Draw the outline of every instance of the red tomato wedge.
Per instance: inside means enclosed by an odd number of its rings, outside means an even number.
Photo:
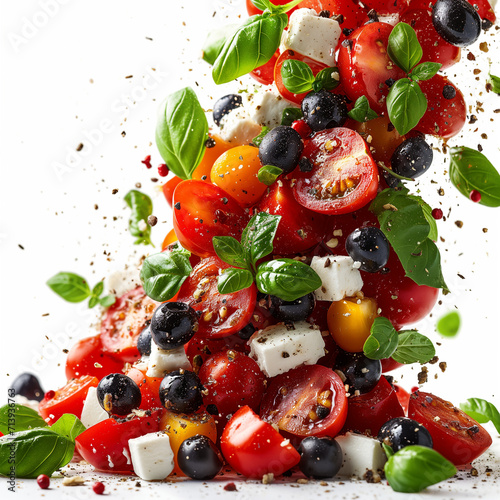
[[[352,212],[366,205],[375,198],[378,186],[378,169],[363,138],[355,131],[343,127],[324,130],[316,134],[313,138],[306,142],[304,153],[313,163],[313,170],[309,173],[298,173],[296,181],[293,186],[293,191],[295,198],[302,206],[315,212],[333,215],[338,215]]]
[[[408,416],[425,426],[431,435],[434,449],[456,465],[462,465],[470,463],[484,452],[492,443],[492,439],[488,432],[477,422],[451,403],[432,394],[418,391],[411,394],[409,403]]]
[[[262,419],[270,423],[276,424],[282,430],[298,436],[336,436],[344,424],[347,414],[347,401],[344,384],[338,375],[331,369],[317,365],[310,365],[297,368],[272,378],[262,401],[260,414]],[[320,412],[328,413],[322,419]]]

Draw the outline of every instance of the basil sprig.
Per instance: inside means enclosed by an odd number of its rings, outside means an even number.
[[[192,267],[189,260],[190,252],[184,249],[178,244],[168,251],[151,255],[146,258],[143,263],[140,274],[141,281],[145,292],[150,298],[159,302],[170,300],[179,290],[182,284],[192,271]]]
[[[281,68],[281,75],[283,84],[287,90],[295,94],[301,94],[313,90],[317,92],[322,89],[331,90],[339,85],[339,76],[338,69],[334,67],[322,69],[315,77],[308,64],[302,61],[291,59],[287,59],[283,64]]]
[[[66,301],[73,303],[79,303],[89,298],[88,307],[92,308],[99,304],[104,307],[108,307],[115,303],[116,299],[114,295],[101,296],[104,289],[104,282],[98,282],[91,290],[86,280],[82,277],[74,273],[68,272],[59,272],[48,280],[46,283],[53,291]]]
[[[479,423],[486,423],[491,421],[495,427],[496,431],[500,434],[500,413],[496,407],[491,403],[483,399],[477,398],[469,398],[466,402],[460,404],[460,408],[472,418]]]
[[[461,147],[453,147],[450,151],[450,160],[449,175],[452,182],[459,191],[468,198],[473,190],[478,191],[481,195],[480,204],[490,207],[496,207],[500,206],[500,174],[486,157],[479,151],[463,146]]]
[[[451,311],[443,316],[439,319],[436,325],[436,329],[440,335],[447,337],[452,337],[456,336],[460,328],[460,324],[461,322],[459,313],[456,311]]]
[[[453,464],[432,448],[415,445],[411,445],[403,448],[394,454],[388,453],[388,460],[384,468],[385,476],[393,490],[397,492],[410,493],[417,493],[432,485],[436,484],[449,478],[455,475],[457,470]]]
[[[419,285],[425,285],[448,290],[442,274],[439,250],[430,237],[432,228],[427,219],[421,204],[425,203],[418,196],[408,195],[408,189],[395,190],[388,188],[378,194],[368,209],[377,215],[381,229],[396,253],[405,271],[406,275]]]
[[[366,96],[360,96],[356,101],[354,106],[351,111],[348,112],[348,116],[353,119],[359,122],[364,122],[372,120],[378,117],[378,115],[375,111],[370,108],[369,102]]]
[[[35,410],[22,405],[17,404],[13,405],[5,405],[0,408],[0,432],[5,435],[9,434],[11,431],[18,432],[41,427],[47,427],[48,425],[42,417]]]
[[[190,179],[194,170],[200,163],[205,152],[205,143],[208,138],[208,121],[195,93],[191,88],[187,87],[168,96],[161,107],[156,128],[156,142],[159,152],[171,171],[177,176],[185,180]]]
[[[129,233],[136,238],[135,244],[142,244],[154,246],[151,240],[151,228],[147,222],[149,217],[152,213],[153,209],[151,198],[145,194],[137,190],[131,190],[125,195],[124,199],[131,210],[131,215],[129,221]]]

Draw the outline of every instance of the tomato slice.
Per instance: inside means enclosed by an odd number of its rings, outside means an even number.
[[[101,329],[100,334],[103,347],[107,351],[125,362],[132,363],[141,357],[136,345],[137,338],[147,322],[151,318],[154,311],[159,304],[148,297],[141,286],[140,286],[120,296],[108,310],[101,324]]]
[[[84,402],[90,387],[97,387],[99,381],[95,376],[85,375],[82,377],[70,380],[65,386],[55,392],[54,397],[49,397],[53,391],[48,392],[40,403],[39,408],[40,415],[51,425],[59,419],[63,414],[68,413],[72,414],[80,418],[83,408]]]
[[[313,163],[313,170],[309,173],[299,173],[293,188],[295,199],[303,206],[316,212],[333,215],[343,214],[355,211],[367,204],[375,198],[378,186],[378,170],[365,142],[357,132],[343,127],[325,130],[315,134],[313,138],[306,142],[304,153]]]
[[[178,293],[177,300],[188,304],[196,311],[200,311],[198,330],[196,336],[215,338],[225,337],[237,332],[249,323],[256,304],[257,290],[255,284],[245,289],[232,293],[223,295],[218,292],[217,285],[219,270],[231,267],[216,257],[211,257],[201,261],[193,270],[190,276],[186,279]]]
[[[408,416],[425,426],[431,435],[434,449],[456,465],[462,465],[470,463],[484,452],[492,443],[491,435],[477,422],[451,403],[432,394],[418,391],[411,394],[409,403]]]
[[[300,462],[300,456],[293,446],[270,425],[259,418],[248,406],[244,406],[236,412],[226,426],[221,437],[221,450],[229,465],[238,472],[249,478],[261,478],[267,473],[272,473],[277,477]]]
[[[336,436],[344,424],[347,414],[347,401],[344,384],[338,375],[332,370],[323,366],[311,365],[297,368],[273,378],[270,383],[262,401],[260,414],[262,419],[270,423],[277,424],[280,429],[294,435],[301,436]],[[322,419],[320,412],[328,412]]]

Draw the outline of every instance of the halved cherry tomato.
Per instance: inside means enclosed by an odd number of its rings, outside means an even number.
[[[137,348],[137,338],[158,305],[158,303],[149,298],[145,293],[141,285],[119,297],[113,305],[108,310],[101,324],[101,328],[100,335],[102,344],[105,350],[119,359],[131,363],[140,358],[140,354]]]
[[[202,160],[198,166],[197,166],[192,175],[192,179],[210,182],[210,172],[215,161],[224,153],[233,147],[231,144],[223,140],[220,136],[212,135],[211,138],[215,143],[214,147],[206,148]]]
[[[297,436],[336,436],[344,424],[347,414],[347,401],[344,384],[338,375],[331,369],[318,365],[304,365],[272,378],[262,401],[260,414],[262,419],[270,423],[276,424],[282,430]],[[327,412],[326,416],[322,415]]]
[[[386,373],[394,370],[403,366],[405,366],[403,364],[396,361],[392,358],[386,358],[388,359],[383,359],[381,360],[382,368],[382,373]]]
[[[404,389],[400,386],[396,384],[394,384],[394,389],[398,398],[398,400],[406,416],[408,414],[408,410],[410,397],[410,393],[409,393]]]
[[[52,391],[46,394],[44,398],[40,403],[39,408],[40,415],[51,425],[59,419],[63,414],[68,413],[72,414],[80,418],[83,408],[84,402],[90,387],[97,387],[99,381],[96,377],[89,375],[85,375],[71,380],[63,387],[55,392],[54,397],[49,397]]]
[[[280,54],[278,49],[268,62],[249,73],[252,77],[260,83],[266,85],[271,85],[274,81],[274,69]]]
[[[345,214],[359,209],[375,198],[378,186],[378,170],[365,142],[357,132],[346,128],[335,128],[322,131],[314,135],[305,145],[304,155],[310,159],[314,166],[311,173],[296,173],[297,180],[293,187],[295,199],[303,206],[316,212],[333,215]]]
[[[162,251],[164,251],[173,243],[177,242],[179,240],[178,239],[173,228],[167,234],[162,243]]]
[[[248,478],[262,478],[265,474],[270,473],[279,476],[300,462],[300,456],[293,446],[270,425],[259,418],[249,407],[245,406],[236,412],[226,426],[221,437],[221,450],[229,465],[241,474]]]
[[[434,449],[456,465],[462,465],[470,463],[484,452],[492,443],[491,435],[477,422],[451,403],[432,394],[418,391],[411,394],[409,403],[408,416],[424,425],[431,435]]]
[[[154,408],[161,408],[162,406],[159,395],[159,388],[163,378],[157,377],[150,377],[146,376],[147,367],[143,369],[133,366],[127,370],[125,374],[135,382],[141,391],[141,404],[139,408],[146,410]]]
[[[354,0],[304,0],[299,6],[299,8],[310,8],[315,10],[319,13],[323,10],[329,10],[332,15],[342,15],[343,21],[340,27],[343,29],[354,29],[363,24],[368,20],[367,11]]]
[[[162,186],[162,190],[166,200],[169,206],[172,207],[172,204],[173,194],[177,185],[181,183],[184,180],[179,177],[175,176],[170,179]]]
[[[241,234],[249,219],[248,215],[240,205],[222,189],[206,182],[194,180],[188,180],[178,185],[174,193],[173,227],[182,247],[201,257],[206,257],[215,254],[212,242],[213,236],[232,236],[239,240]]]
[[[203,260],[195,266],[191,274],[184,282],[178,294],[177,300],[189,304],[195,311],[201,311],[197,335],[212,338],[218,338],[225,337],[237,332],[249,323],[255,307],[257,291],[255,284],[245,289],[232,293],[223,295],[218,292],[217,283],[220,269],[231,267],[216,257],[212,257]]]

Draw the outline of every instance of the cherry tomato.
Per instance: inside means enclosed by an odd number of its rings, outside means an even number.
[[[122,361],[132,363],[141,357],[136,345],[137,338],[147,322],[151,317],[158,304],[147,296],[141,286],[140,286],[120,296],[108,310],[101,324],[101,328],[100,335],[102,344],[105,350]]]
[[[249,219],[248,215],[240,205],[222,189],[206,182],[194,180],[188,180],[178,185],[174,193],[173,225],[180,244],[186,249],[201,257],[207,257],[215,254],[212,242],[213,236],[232,236],[240,240],[242,231]]]
[[[51,425],[59,419],[63,414],[68,413],[72,414],[80,418],[83,408],[84,402],[90,387],[97,387],[99,380],[91,375],[85,375],[78,378],[70,380],[65,386],[55,392],[54,397],[49,397],[54,391],[49,391],[40,403],[39,408],[40,415]]]
[[[220,137],[216,135],[212,135],[211,138],[215,144],[211,147],[205,149],[205,152],[201,162],[194,171],[192,175],[192,179],[210,182],[210,173],[214,163],[221,155],[233,147],[231,144],[225,141]]]
[[[277,477],[299,463],[300,456],[293,446],[270,425],[259,418],[249,407],[245,406],[236,412],[226,426],[221,437],[221,450],[228,464],[238,472],[248,478],[261,478],[268,473],[272,473]]]
[[[267,389],[261,404],[261,418],[266,421],[277,425],[282,430],[298,436],[336,436],[344,424],[347,413],[347,400],[344,385],[339,376],[331,369],[318,365],[304,365],[272,378]]]
[[[369,10],[371,9],[375,10],[377,14],[383,16],[400,13],[407,5],[407,1],[400,1],[392,0],[394,1],[382,0],[367,0],[364,2]]]
[[[162,191],[169,206],[172,207],[172,204],[173,194],[177,185],[183,181],[180,177],[174,176],[165,183],[162,187]]]
[[[280,54],[278,49],[268,62],[261,66],[250,72],[250,77],[251,76],[260,83],[264,85],[271,85],[274,81],[274,69]]]
[[[164,251],[173,243],[174,243],[178,241],[178,239],[173,228],[167,234],[162,243],[162,251]]]
[[[124,362],[111,356],[103,351],[100,335],[95,336],[82,339],[75,343],[70,350],[67,356],[65,373],[68,380],[85,375],[96,376],[99,380],[105,376],[112,373],[120,373],[124,367]]]
[[[216,256],[203,260],[195,266],[191,274],[184,282],[179,291],[177,300],[189,304],[195,311],[201,311],[197,335],[202,337],[217,338],[225,337],[237,332],[248,324],[255,307],[257,291],[255,284],[245,289],[232,293],[223,295],[218,292],[217,281],[220,269],[231,267]]]
[[[372,109],[379,113],[383,112],[386,106],[385,102],[389,89],[385,82],[390,79],[397,80],[407,75],[391,61],[387,53],[388,38],[394,26],[379,22],[374,22],[359,28],[348,37],[348,45],[344,42],[339,49],[338,62],[340,77],[347,95],[351,100],[355,101],[362,96],[366,96]]]
[[[147,368],[140,368],[132,366],[124,373],[137,384],[141,392],[141,404],[139,408],[146,410],[154,408],[161,408],[162,406],[159,396],[159,388],[163,378],[151,377],[146,376]]]
[[[451,403],[432,394],[418,391],[411,394],[409,403],[408,416],[425,426],[431,435],[434,449],[456,465],[462,465],[470,463],[484,452],[492,443],[491,435],[477,422]]]
[[[257,206],[256,210],[282,216],[273,242],[274,253],[280,255],[294,254],[307,251],[321,241],[326,236],[327,225],[325,216],[309,210],[298,203],[294,197],[288,181],[285,180],[272,184]]]
[[[247,11],[250,16],[262,14],[263,11],[259,9],[253,4],[252,0],[246,0],[246,3]],[[272,0],[273,5],[284,5],[290,2],[290,0]],[[289,17],[296,9],[302,8],[302,3],[287,13]]]
[[[408,410],[410,397],[410,393],[409,393],[404,389],[400,386],[396,384],[394,384],[394,389],[398,398],[398,400],[406,416],[408,414]]]
[[[403,409],[400,404],[395,390],[383,375],[373,390],[365,394],[348,398],[348,408],[347,417],[343,431],[355,431],[361,433],[369,433],[376,437],[382,425],[389,420],[393,418],[405,416]]]
[[[396,361],[392,358],[386,358],[388,359],[383,359],[381,360],[382,366],[382,372],[385,373],[392,371],[402,366],[404,366],[403,364]]]
[[[368,20],[366,13],[367,11],[359,5],[356,1],[336,0],[305,0],[298,6],[301,8],[310,8],[315,10],[319,13],[323,10],[329,10],[332,15],[343,15],[343,21],[340,27],[343,29],[354,29],[363,24]]]
[[[365,142],[357,132],[346,128],[334,128],[319,132],[306,142],[304,153],[313,163],[313,170],[309,173],[296,173],[297,180],[293,187],[295,199],[303,206],[316,212],[333,215],[338,215],[352,212],[362,207],[375,198],[378,186],[378,170]]]

